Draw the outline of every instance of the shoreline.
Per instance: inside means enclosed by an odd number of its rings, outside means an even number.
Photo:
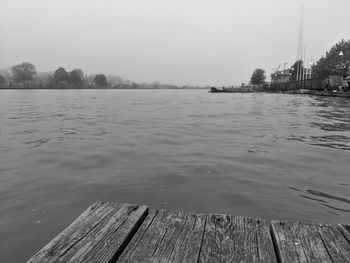
[[[105,87],[93,87],[73,88],[49,88],[45,87],[41,88],[37,87],[32,88],[30,87],[26,88],[22,87],[18,87],[10,88],[12,87],[7,87],[5,88],[0,88],[0,90],[87,90],[85,89],[94,90],[112,90],[110,89],[117,90],[207,90],[207,88],[160,88],[123,88]]]
[[[350,98],[350,92],[331,92],[327,91],[311,90],[302,89],[298,90],[289,90],[283,91],[285,90],[270,91],[264,90],[266,91],[243,90],[239,89],[241,90],[210,90],[207,92],[212,93],[259,93],[280,94],[290,94],[311,95],[319,96],[336,97],[343,97]]]

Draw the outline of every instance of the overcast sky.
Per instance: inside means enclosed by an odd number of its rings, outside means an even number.
[[[39,71],[53,71],[62,65],[68,70],[81,67],[86,73],[96,73],[115,74],[132,81],[141,82],[159,81],[163,83],[199,85],[229,85],[247,83],[254,69],[258,67],[265,69],[269,75],[280,63],[282,68],[287,61],[289,66],[296,61],[301,3],[305,1],[304,38],[307,57],[317,59],[337,41],[350,38],[350,0],[187,0],[1,0],[0,29],[0,68],[8,67],[25,61],[33,63]]]

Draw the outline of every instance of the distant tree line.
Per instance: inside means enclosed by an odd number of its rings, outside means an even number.
[[[180,87],[175,85],[162,84],[157,81],[150,83],[138,83],[125,80],[120,77],[115,75],[95,74],[85,74],[82,69],[77,68],[70,71],[67,71],[64,67],[60,67],[53,72],[49,73],[43,72],[37,72],[34,65],[28,62],[24,62],[10,68],[0,69],[0,88],[80,88],[106,88],[129,89],[135,89],[140,88],[145,89],[164,88],[168,89],[187,88],[202,88],[198,87],[184,86]]]
[[[71,84],[75,86],[76,86],[80,87],[83,83],[84,72],[80,69],[75,69],[70,72],[68,72],[62,67],[61,67],[54,71],[53,77],[50,84],[54,84],[58,86],[63,88],[66,87]]]
[[[52,73],[45,73],[41,72],[37,73],[35,66],[27,61],[7,69],[0,70],[0,88],[11,87],[18,88],[16,87],[29,88],[69,88],[100,87],[105,87],[109,85],[107,78],[104,74],[87,75],[80,69],[74,69],[69,72],[61,66]],[[122,79],[116,76],[110,77],[123,83]]]

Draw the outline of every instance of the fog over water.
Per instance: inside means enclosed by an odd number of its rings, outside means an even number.
[[[214,212],[258,218],[350,224],[350,98],[260,93],[209,93],[204,89],[158,90],[102,89],[70,89],[33,90],[0,89],[0,262],[24,262],[65,228],[89,205],[98,200],[144,204],[152,208],[204,213]],[[317,60],[336,43],[343,39],[350,39],[350,0],[344,0],[115,0],[0,0],[0,73],[22,62],[32,63],[44,81],[28,87],[63,87],[63,80],[45,78],[61,66],[69,72],[78,68],[86,73],[82,87],[93,87],[94,73],[112,74],[120,82],[118,76],[136,83],[159,81],[164,84],[203,86],[239,85],[248,82],[255,68],[265,69],[267,77],[276,68],[290,67],[296,61],[301,7],[304,6],[304,35],[305,65],[312,59]],[[4,87],[16,88],[18,83],[8,73]]]
[[[73,221],[84,209],[97,200],[104,200],[148,205],[152,208],[163,208],[204,213],[215,212],[271,219],[284,219],[330,223],[348,223],[350,219],[350,162],[350,101],[345,98],[274,94],[210,94],[203,90],[1,90],[0,103],[0,237],[7,242],[0,242],[0,262],[22,262],[36,252]]]
[[[183,85],[227,85],[247,83],[254,69],[260,67],[266,70],[268,75],[281,63],[282,69],[286,61],[289,68],[296,59],[301,3],[305,5],[304,41],[307,59],[313,58],[317,60],[338,41],[350,38],[349,23],[350,0],[247,0],[243,1],[223,0],[182,0],[178,1],[162,0],[130,0],[126,1],[116,0],[1,0],[0,31],[1,38],[0,51],[0,68],[9,67],[24,61],[32,62],[39,71],[53,71],[61,66],[69,69],[80,68],[89,73],[116,74],[131,81],[142,82],[160,81],[164,83]]]

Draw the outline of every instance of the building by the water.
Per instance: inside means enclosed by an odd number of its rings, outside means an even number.
[[[285,83],[291,81],[292,71],[291,69],[287,69],[283,70],[277,71],[271,74],[271,83]],[[302,71],[303,71],[301,75],[300,77],[299,75],[300,80],[310,79],[311,77],[311,68],[303,68]]]
[[[291,71],[291,69],[287,69],[283,70],[277,71],[271,74],[271,83],[284,83],[290,81]]]

